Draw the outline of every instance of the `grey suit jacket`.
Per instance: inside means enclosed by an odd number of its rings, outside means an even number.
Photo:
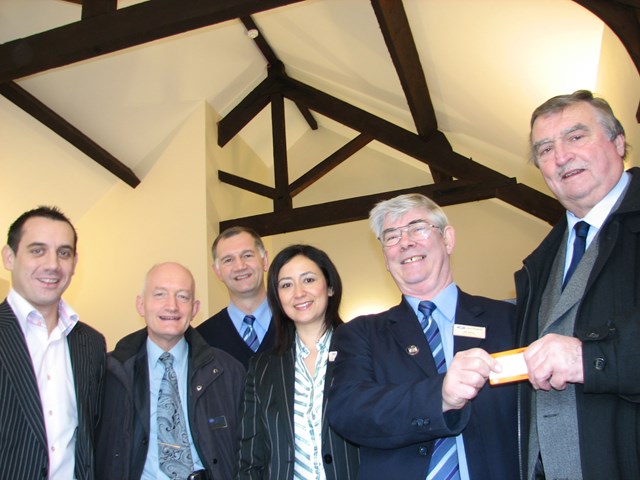
[[[246,479],[293,480],[295,455],[294,444],[293,408],[295,375],[294,346],[284,354],[269,353],[259,354],[251,360],[245,389],[240,434],[239,472],[238,479]],[[333,431],[329,426],[325,415],[328,393],[332,378],[333,362],[328,362],[326,371],[323,407],[322,443],[322,456],[327,480],[352,480],[356,479],[359,462],[359,452],[357,448]]]
[[[14,313],[6,300],[0,304],[0,479],[26,479],[47,478],[49,467],[45,426],[37,382],[28,348]],[[73,372],[78,412],[78,425],[76,438],[75,475],[78,480],[93,479],[95,466],[94,451],[94,434],[101,409],[106,347],[104,337],[86,324],[79,322],[67,336]]]

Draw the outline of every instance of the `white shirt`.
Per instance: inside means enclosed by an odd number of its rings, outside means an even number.
[[[295,375],[294,398],[294,436],[295,452],[294,479],[322,480],[326,479],[322,455],[322,411],[326,370],[330,343],[332,335],[332,330],[328,330],[315,345],[318,351],[315,366],[315,371],[312,377],[309,372],[304,361],[311,353],[296,333],[295,340]]]
[[[8,302],[15,314],[26,340],[37,381],[45,424],[49,461],[49,479],[74,479],[76,430],[78,425],[78,414],[74,380],[67,337],[78,321],[78,315],[61,299],[57,310],[59,317],[58,323],[50,335],[44,318],[33,306],[12,288],[7,298]]]

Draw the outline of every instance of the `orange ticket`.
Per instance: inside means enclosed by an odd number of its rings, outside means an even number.
[[[489,379],[491,385],[496,385],[520,381],[528,379],[528,370],[524,358],[523,353],[527,347],[520,348],[491,354],[502,367],[502,372],[499,373],[491,372]]]

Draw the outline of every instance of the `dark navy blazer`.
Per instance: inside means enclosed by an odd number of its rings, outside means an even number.
[[[442,413],[442,383],[444,376],[437,373],[431,352],[417,318],[407,301],[403,299],[400,304],[385,312],[356,318],[335,332],[334,344],[337,355],[327,412],[330,423],[337,432],[360,446],[361,461],[359,478],[370,480],[395,478],[424,480],[436,438],[462,433],[470,475],[473,480],[518,479],[516,400],[516,387],[512,385],[493,387],[486,384],[475,399],[462,409]],[[491,353],[515,348],[515,313],[513,304],[470,295],[460,291],[455,320],[457,324],[485,327],[486,339],[455,336],[454,352],[479,347]]]

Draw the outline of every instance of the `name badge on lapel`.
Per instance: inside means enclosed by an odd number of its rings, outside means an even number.
[[[213,429],[227,428],[228,424],[225,416],[218,416],[220,417],[209,418],[208,421],[210,428]]]
[[[454,324],[453,333],[454,336],[468,337],[471,338],[486,339],[486,328],[484,327],[475,326],[458,324]]]

